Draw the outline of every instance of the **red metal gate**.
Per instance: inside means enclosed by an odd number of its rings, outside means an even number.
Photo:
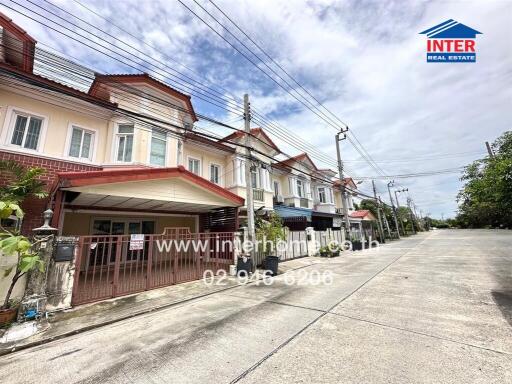
[[[129,294],[202,278],[205,271],[210,269],[214,274],[223,269],[227,271],[233,262],[234,232],[212,233],[191,233],[186,229],[174,229],[159,235],[114,235],[80,236],[75,261],[76,266],[73,289],[72,304],[76,305]]]

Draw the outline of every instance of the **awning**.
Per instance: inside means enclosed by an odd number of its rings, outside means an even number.
[[[207,212],[213,209],[223,207],[239,207],[244,205],[244,199],[233,193],[209,181],[186,170],[182,166],[175,168],[145,168],[65,173],[59,173],[59,186],[61,191],[68,191],[67,205],[75,208],[94,209],[101,208],[105,209],[190,212],[197,213]]]
[[[312,213],[312,211],[308,209],[293,207],[286,206],[282,205],[274,206],[274,210],[279,216],[283,218],[290,217],[294,217],[305,216],[307,219],[307,221],[311,221]]]

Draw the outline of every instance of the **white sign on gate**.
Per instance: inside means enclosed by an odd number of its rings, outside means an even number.
[[[130,238],[130,241],[129,250],[143,250],[144,248],[144,234],[132,234]]]

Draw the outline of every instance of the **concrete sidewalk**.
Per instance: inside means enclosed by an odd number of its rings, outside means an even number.
[[[39,345],[124,320],[152,312],[183,304],[206,297],[210,295],[232,289],[240,285],[239,281],[233,277],[229,276],[221,281],[218,277],[208,285],[202,280],[194,281],[143,292],[135,294],[83,305],[67,310],[51,314],[47,320],[42,320],[37,324],[38,332],[24,339],[0,343],[0,356],[23,349]],[[307,257],[280,263],[279,269],[280,273],[302,268],[317,263],[322,263],[321,259]],[[25,324],[27,329],[36,327],[35,322],[30,322]],[[23,332],[23,323],[20,328],[20,332]]]

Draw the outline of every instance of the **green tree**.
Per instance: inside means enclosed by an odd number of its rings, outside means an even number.
[[[256,237],[259,242],[260,248],[264,253],[267,257],[273,251],[275,251],[277,244],[279,240],[284,240],[286,237],[285,227],[283,226],[281,218],[275,213],[273,212],[269,214],[269,215],[267,220],[257,217],[255,223],[255,231]]]
[[[0,199],[16,203],[20,203],[28,197],[33,196],[37,198],[43,198],[47,197],[46,185],[39,177],[45,173],[44,168],[34,167],[25,167],[15,161],[10,160],[6,161],[0,161],[0,174],[3,180],[0,186]]]
[[[464,184],[457,197],[459,208],[457,216],[457,224],[463,227],[482,227],[486,226],[499,227],[512,227],[512,132],[508,130],[491,145],[496,156],[475,161],[466,167],[461,178]]]

